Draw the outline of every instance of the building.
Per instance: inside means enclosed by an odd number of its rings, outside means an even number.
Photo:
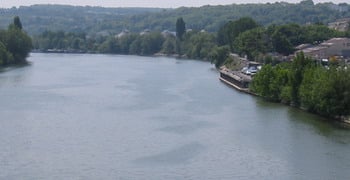
[[[122,37],[130,34],[130,31],[126,29],[124,30],[114,37],[117,38],[121,38]]]
[[[296,52],[301,52],[301,51],[306,55],[312,57],[316,59],[327,59],[330,57],[338,56],[341,57],[349,58],[350,56],[350,38],[334,38],[320,44],[316,46],[303,46],[301,45],[297,47],[298,51]]]
[[[160,34],[164,35],[162,36],[166,38],[167,37],[176,37],[176,32],[171,31],[167,30],[165,30]]]
[[[335,22],[329,23],[328,26],[330,29],[334,29],[338,31],[342,31],[343,32],[349,30],[350,22],[350,18],[343,18],[345,19],[340,19]]]
[[[141,32],[140,33],[141,36],[150,34],[151,33],[150,29],[146,29]]]

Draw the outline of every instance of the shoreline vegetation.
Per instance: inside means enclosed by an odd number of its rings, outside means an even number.
[[[91,53],[154,56],[162,56],[193,59],[211,62],[218,69],[223,66],[232,71],[240,71],[250,62],[257,62],[263,65],[260,71],[255,74],[247,86],[249,93],[257,95],[268,101],[282,103],[308,111],[326,117],[350,123],[350,70],[348,62],[341,58],[331,57],[328,65],[321,64],[319,59],[313,59],[301,53],[296,53],[296,47],[302,44],[316,45],[332,38],[350,38],[350,29],[343,31],[338,31],[318,22],[302,25],[292,23],[263,26],[250,17],[243,17],[233,21],[229,21],[219,27],[217,32],[208,32],[204,30],[187,29],[185,19],[179,17],[174,24],[176,32],[166,31],[153,31],[146,29],[140,33],[136,33],[125,30],[116,35],[91,37],[84,32],[76,32],[54,31],[47,30],[38,35],[34,35],[32,39],[23,31],[19,17],[15,17],[13,24],[9,25],[8,30],[0,30],[0,63],[3,65],[23,63],[31,50],[35,49],[31,52],[58,53]],[[302,3],[312,2],[307,0]]]
[[[0,66],[5,66],[14,65],[25,64],[27,63],[26,59],[32,49],[32,43],[31,39],[22,29],[22,25],[19,17],[17,16],[15,17],[14,18],[13,23],[8,26],[7,30],[0,30]]]
[[[255,75],[250,85],[249,90],[268,101],[286,104],[306,111],[339,121],[346,123],[350,123],[350,72],[349,65],[341,65],[337,63],[325,67],[317,61],[306,56],[301,52],[296,55],[292,62],[286,62],[275,65],[268,64],[262,67],[261,71]]]

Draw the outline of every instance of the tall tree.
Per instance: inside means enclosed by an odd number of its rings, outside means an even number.
[[[177,39],[178,37],[181,41],[182,40],[184,33],[185,35],[186,30],[186,26],[184,21],[182,17],[181,17],[177,19],[176,24],[176,33]]]
[[[295,58],[294,58],[292,63],[291,65],[292,71],[290,75],[291,91],[291,100],[293,105],[298,106],[300,105],[300,102],[299,89],[304,77],[304,71],[306,68],[306,66],[312,62],[311,58],[308,57],[303,54],[303,52],[300,53],[299,52]]]
[[[17,15],[14,19],[14,26],[20,29],[21,31],[22,29],[22,24],[19,17]]]
[[[6,45],[7,49],[12,55],[15,62],[16,63],[20,63],[25,62],[26,58],[29,54],[32,48],[32,41],[30,37],[23,31],[22,32],[20,21],[18,16],[15,16],[13,24],[10,24],[6,34]]]
[[[227,45],[227,43],[230,47],[231,51],[234,51],[234,45],[235,41],[240,34],[248,30],[250,30],[259,27],[259,26],[252,18],[248,17],[244,17],[235,21],[231,21],[227,23],[222,27],[220,29],[218,32],[217,39],[219,45]]]

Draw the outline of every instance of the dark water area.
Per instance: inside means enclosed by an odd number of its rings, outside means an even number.
[[[31,54],[29,66],[3,69],[0,76],[0,179],[131,179],[291,179],[350,179],[350,130],[340,124],[336,124],[317,116],[283,105],[265,102],[258,98],[238,92],[218,80],[218,73],[212,65],[205,62],[158,57],[119,56],[109,55],[39,54]]]

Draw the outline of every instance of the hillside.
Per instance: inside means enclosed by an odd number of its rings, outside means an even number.
[[[29,34],[37,34],[47,30],[63,30],[71,32],[85,32],[89,34],[115,34],[125,29],[136,32],[146,29],[162,31],[166,29],[171,30],[175,29],[174,25],[177,17],[183,17],[188,28],[200,30],[203,29],[213,32],[217,31],[223,24],[231,20],[236,20],[241,17],[248,16],[253,18],[259,23],[263,25],[291,23],[303,24],[312,23],[322,23],[326,24],[341,18],[350,17],[350,4],[339,4],[327,3],[313,4],[312,0],[307,0],[297,4],[285,3],[285,2],[261,4],[237,4],[222,6],[205,6],[197,8],[191,8],[183,7],[175,9],[145,8],[113,8],[91,7],[52,5],[36,5],[32,6],[7,9],[1,9],[0,28],[4,28],[11,20],[16,15],[20,16],[25,27]]]
[[[62,30],[72,32],[83,32],[96,33],[100,31],[109,31],[113,30],[115,26],[115,22],[121,22],[128,18],[132,17],[134,15],[160,12],[163,9],[155,8],[109,8],[84,6],[55,5],[35,5],[31,6],[22,6],[18,8],[4,9],[0,9],[1,16],[0,17],[0,28],[4,29],[13,18],[15,15],[21,17],[23,24],[26,28],[29,34],[38,34],[46,30],[51,30],[55,31]],[[119,29],[123,28],[122,23]]]

